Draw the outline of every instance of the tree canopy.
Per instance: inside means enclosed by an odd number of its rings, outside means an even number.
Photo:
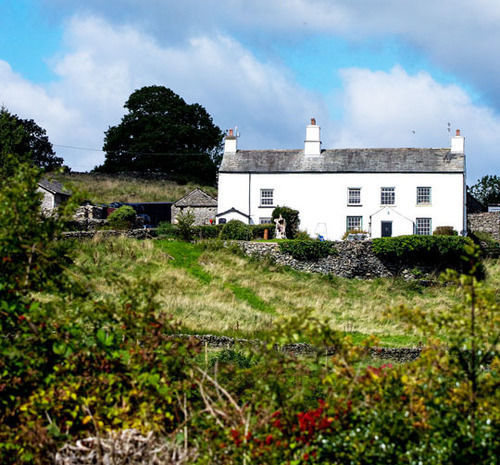
[[[63,159],[56,156],[52,146],[46,134],[46,130],[42,128],[32,119],[23,119],[10,113],[5,107],[0,108],[0,156],[3,164],[3,158],[7,153],[14,154],[18,157],[20,162],[29,162],[35,166],[45,171],[51,171],[62,166]]]
[[[500,177],[496,175],[486,175],[477,181],[470,189],[471,194],[484,205],[500,203]]]
[[[223,133],[213,122],[211,117],[199,103],[187,104],[183,98],[164,86],[147,86],[133,92],[124,106],[128,111],[117,126],[112,126],[106,131],[103,149],[106,153],[105,163],[95,170],[110,173],[128,171],[144,173],[160,173],[173,180],[184,182],[192,181],[212,184],[215,183],[217,167],[220,157],[221,145]]]

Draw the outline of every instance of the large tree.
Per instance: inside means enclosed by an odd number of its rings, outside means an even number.
[[[489,204],[496,204],[500,203],[500,177],[496,175],[486,175],[477,181],[470,189],[470,191],[474,197],[486,206]]]
[[[63,159],[56,155],[44,129],[39,126],[33,119],[23,119],[10,113],[5,107],[0,108],[0,154],[5,153],[16,153],[23,161],[27,161],[44,171],[51,171],[62,166]]]
[[[216,177],[216,171],[219,160],[223,133],[213,122],[211,117],[200,104],[188,104],[178,95],[168,88],[161,86],[148,86],[135,91],[130,96],[124,106],[129,112],[123,116],[120,124],[111,127],[106,131],[103,149],[106,153],[105,163],[95,170],[102,172],[115,172],[132,171],[144,173],[161,173],[171,179],[183,182],[193,181],[214,184]]]

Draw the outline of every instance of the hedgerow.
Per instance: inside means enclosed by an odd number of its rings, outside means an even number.
[[[410,236],[386,237],[373,239],[372,245],[372,249],[377,256],[382,259],[388,260],[394,263],[401,263],[406,266],[419,265],[435,267],[437,269],[441,269],[452,268],[466,271],[468,267],[467,261],[463,258],[467,256],[466,247],[471,245],[472,241],[467,237],[439,235],[433,236],[408,235]]]
[[[220,239],[227,240],[251,240],[251,231],[249,225],[246,224],[238,220],[231,220],[223,225],[222,229],[220,233]]]

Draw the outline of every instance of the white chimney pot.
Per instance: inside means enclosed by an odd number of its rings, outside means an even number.
[[[306,138],[304,148],[304,154],[307,156],[320,156],[321,152],[320,127],[316,123],[315,119],[313,117],[311,120],[311,124],[306,127]]]

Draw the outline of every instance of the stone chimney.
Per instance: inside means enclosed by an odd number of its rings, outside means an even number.
[[[464,149],[465,141],[464,137],[460,135],[460,129],[456,129],[456,134],[455,136],[451,138],[451,150],[450,148],[451,153],[462,154],[464,153]]]
[[[304,148],[304,154],[307,156],[320,156],[321,152],[320,127],[316,125],[315,117],[311,119],[311,124],[306,127],[306,138]]]
[[[229,129],[228,132],[225,137],[224,149],[224,153],[236,153],[237,149],[237,137],[235,134],[233,129]]]

